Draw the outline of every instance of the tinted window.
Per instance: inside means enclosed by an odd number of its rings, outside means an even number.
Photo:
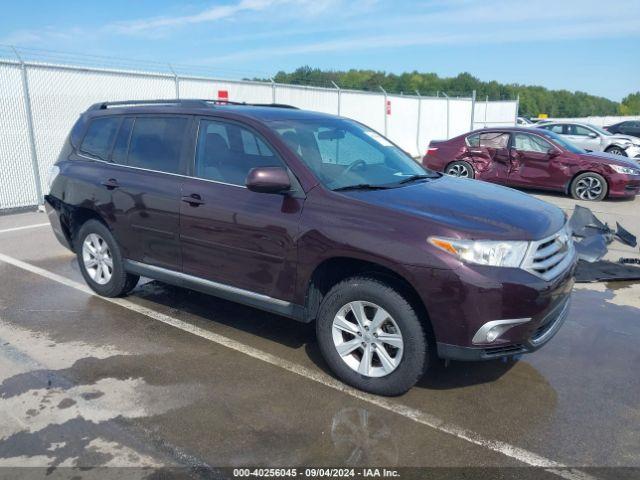
[[[180,169],[180,155],[184,141],[187,118],[167,117],[140,117],[135,119],[131,137],[127,164],[135,167],[172,173],[178,173]]]
[[[125,118],[122,122],[117,137],[116,137],[112,153],[112,162],[120,164],[125,164],[126,162],[129,145],[129,141],[133,124],[133,118]]]
[[[232,123],[205,120],[200,123],[196,155],[195,175],[200,178],[236,185],[245,185],[247,175],[251,169],[263,166],[284,166],[283,162],[274,153],[263,140],[248,129]]]
[[[89,125],[88,129],[81,146],[81,151],[106,161],[121,120],[121,117],[106,117],[93,120]]]
[[[533,135],[521,133],[515,133],[514,138],[514,146],[516,150],[523,151],[542,153],[547,153],[550,148],[553,146],[547,142],[539,137]]]

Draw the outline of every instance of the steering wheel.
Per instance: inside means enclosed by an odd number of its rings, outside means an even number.
[[[365,161],[361,159],[358,159],[352,163],[340,174],[341,176],[349,173],[353,170],[359,167],[367,165]]]

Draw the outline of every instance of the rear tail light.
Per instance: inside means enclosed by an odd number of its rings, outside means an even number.
[[[428,147],[426,154],[429,155],[434,155],[435,153],[438,149],[437,147]]]

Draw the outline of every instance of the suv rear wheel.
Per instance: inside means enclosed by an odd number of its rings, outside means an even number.
[[[414,308],[396,289],[376,279],[367,277],[353,277],[337,284],[328,293],[321,304],[316,324],[317,336],[323,357],[341,380],[359,389],[382,395],[398,395],[404,393],[416,383],[428,367],[430,351],[425,330]]]
[[[114,297],[123,295],[134,289],[140,277],[127,273],[124,269],[123,261],[120,249],[109,229],[103,224],[96,220],[89,220],[83,224],[78,233],[75,248],[79,266],[83,276],[91,289],[102,296]]]

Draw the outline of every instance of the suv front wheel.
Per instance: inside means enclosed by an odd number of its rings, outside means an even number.
[[[96,220],[87,220],[79,230],[76,240],[75,249],[79,266],[82,274],[89,287],[101,296],[110,297],[116,297],[126,294],[134,288],[139,280],[139,276],[130,274],[125,271],[121,251],[109,229],[103,224]]]
[[[430,349],[425,330],[413,306],[396,289],[374,278],[364,277],[354,277],[338,283],[327,294],[320,307],[316,324],[317,336],[324,359],[341,380],[359,389],[382,395],[400,395],[412,387],[428,368]]]

